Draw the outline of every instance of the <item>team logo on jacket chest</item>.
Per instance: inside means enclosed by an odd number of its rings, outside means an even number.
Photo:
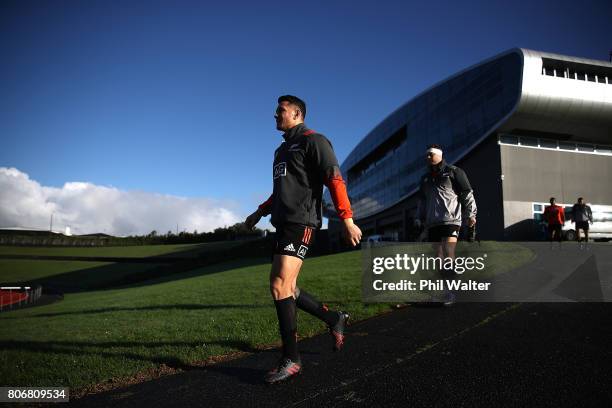
[[[275,165],[274,164],[273,173],[273,179],[275,179],[279,177],[286,176],[287,172],[287,167],[286,162],[281,162]]]

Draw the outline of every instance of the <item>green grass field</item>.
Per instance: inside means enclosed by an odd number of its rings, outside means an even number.
[[[230,248],[234,246],[240,245],[241,241],[223,241],[210,243],[196,244],[164,245],[143,245],[108,247],[29,247],[7,246],[0,246],[0,255],[32,255],[55,256],[115,257],[148,257],[166,255],[184,257],[196,256],[204,252]]]
[[[20,260],[19,260],[0,260],[0,278],[2,282],[38,284],[60,288],[68,292],[77,292],[99,288],[104,288],[115,283],[120,279],[138,273],[143,273],[160,265],[153,263],[136,263],[138,264],[79,261]]]
[[[242,351],[252,351],[279,341],[275,311],[268,290],[269,261],[264,258],[237,260],[214,265],[120,289],[69,293],[63,301],[45,306],[0,313],[0,386],[64,386],[78,388],[102,382],[112,378],[131,376],[140,371],[165,365],[178,368],[206,360],[211,357]],[[355,251],[309,259],[305,262],[298,284],[330,305],[350,312],[355,321],[378,314],[389,309],[389,304],[364,305],[361,300],[361,252]],[[322,323],[304,313],[299,313],[299,336],[310,336],[326,330]],[[80,264],[67,262],[57,268],[56,272],[78,273]],[[32,276],[38,276],[30,261],[15,261],[23,274],[31,270]]]
[[[216,251],[229,249],[240,244],[240,241],[219,242],[200,244],[115,247],[83,248],[51,247],[28,247],[0,246],[0,255],[31,256],[74,256],[95,258],[100,257],[121,257],[125,258],[144,257],[151,257],[151,262],[143,263],[121,263],[92,261],[7,259],[0,259],[0,282],[11,283],[41,284],[45,286],[57,287],[65,291],[72,292],[112,287],[116,283],[127,277],[142,273],[165,264],[156,262],[157,257],[169,256],[175,258],[193,259],[198,256]]]

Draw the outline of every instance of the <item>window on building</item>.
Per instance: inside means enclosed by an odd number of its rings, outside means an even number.
[[[556,149],[557,147],[557,141],[554,140],[540,139],[540,147],[547,148]]]
[[[518,145],[519,140],[518,136],[516,136],[504,134],[505,135],[500,135],[500,137],[499,139],[501,143],[511,144]]]
[[[612,146],[603,146],[599,145],[597,146],[596,147],[596,152],[601,153],[612,154]]]
[[[542,58],[542,75],[554,76],[599,83],[610,83],[610,78],[612,78],[612,68],[607,66],[571,61],[548,58]]]
[[[537,138],[529,137],[521,137],[520,140],[520,144],[524,146],[532,146],[537,147],[538,145],[538,140]]]

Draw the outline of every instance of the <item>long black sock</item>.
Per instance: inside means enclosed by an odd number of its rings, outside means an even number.
[[[318,318],[331,326],[335,325],[339,319],[338,313],[330,310],[323,304],[314,298],[314,297],[303,290],[296,288],[296,303],[297,307]]]
[[[300,361],[297,346],[297,332],[296,309],[296,302],[292,296],[284,299],[274,301],[277,313],[279,324],[280,333],[283,345],[283,356],[288,358],[295,362]]]

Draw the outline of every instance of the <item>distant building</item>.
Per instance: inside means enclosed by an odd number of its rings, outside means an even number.
[[[478,229],[481,239],[537,239],[539,232],[538,218],[544,204],[553,195],[559,203],[572,204],[580,195],[597,208],[602,222],[608,219],[612,228],[612,64],[605,61],[591,60],[523,49],[513,49],[464,70],[433,86],[397,109],[378,125],[354,148],[341,167],[346,180],[355,216],[365,236],[380,235],[399,240],[412,240],[415,234],[412,228],[419,179],[426,170],[424,153],[428,144],[442,144],[446,162],[459,165],[465,170],[473,186],[478,206]],[[332,207],[327,204],[324,212],[329,216],[330,241],[339,243],[339,225]],[[327,192],[326,202],[331,203]]]
[[[63,234],[63,232],[57,231],[51,231],[48,229],[44,229],[25,227],[0,227],[0,232],[7,233],[22,233],[45,234]]]

